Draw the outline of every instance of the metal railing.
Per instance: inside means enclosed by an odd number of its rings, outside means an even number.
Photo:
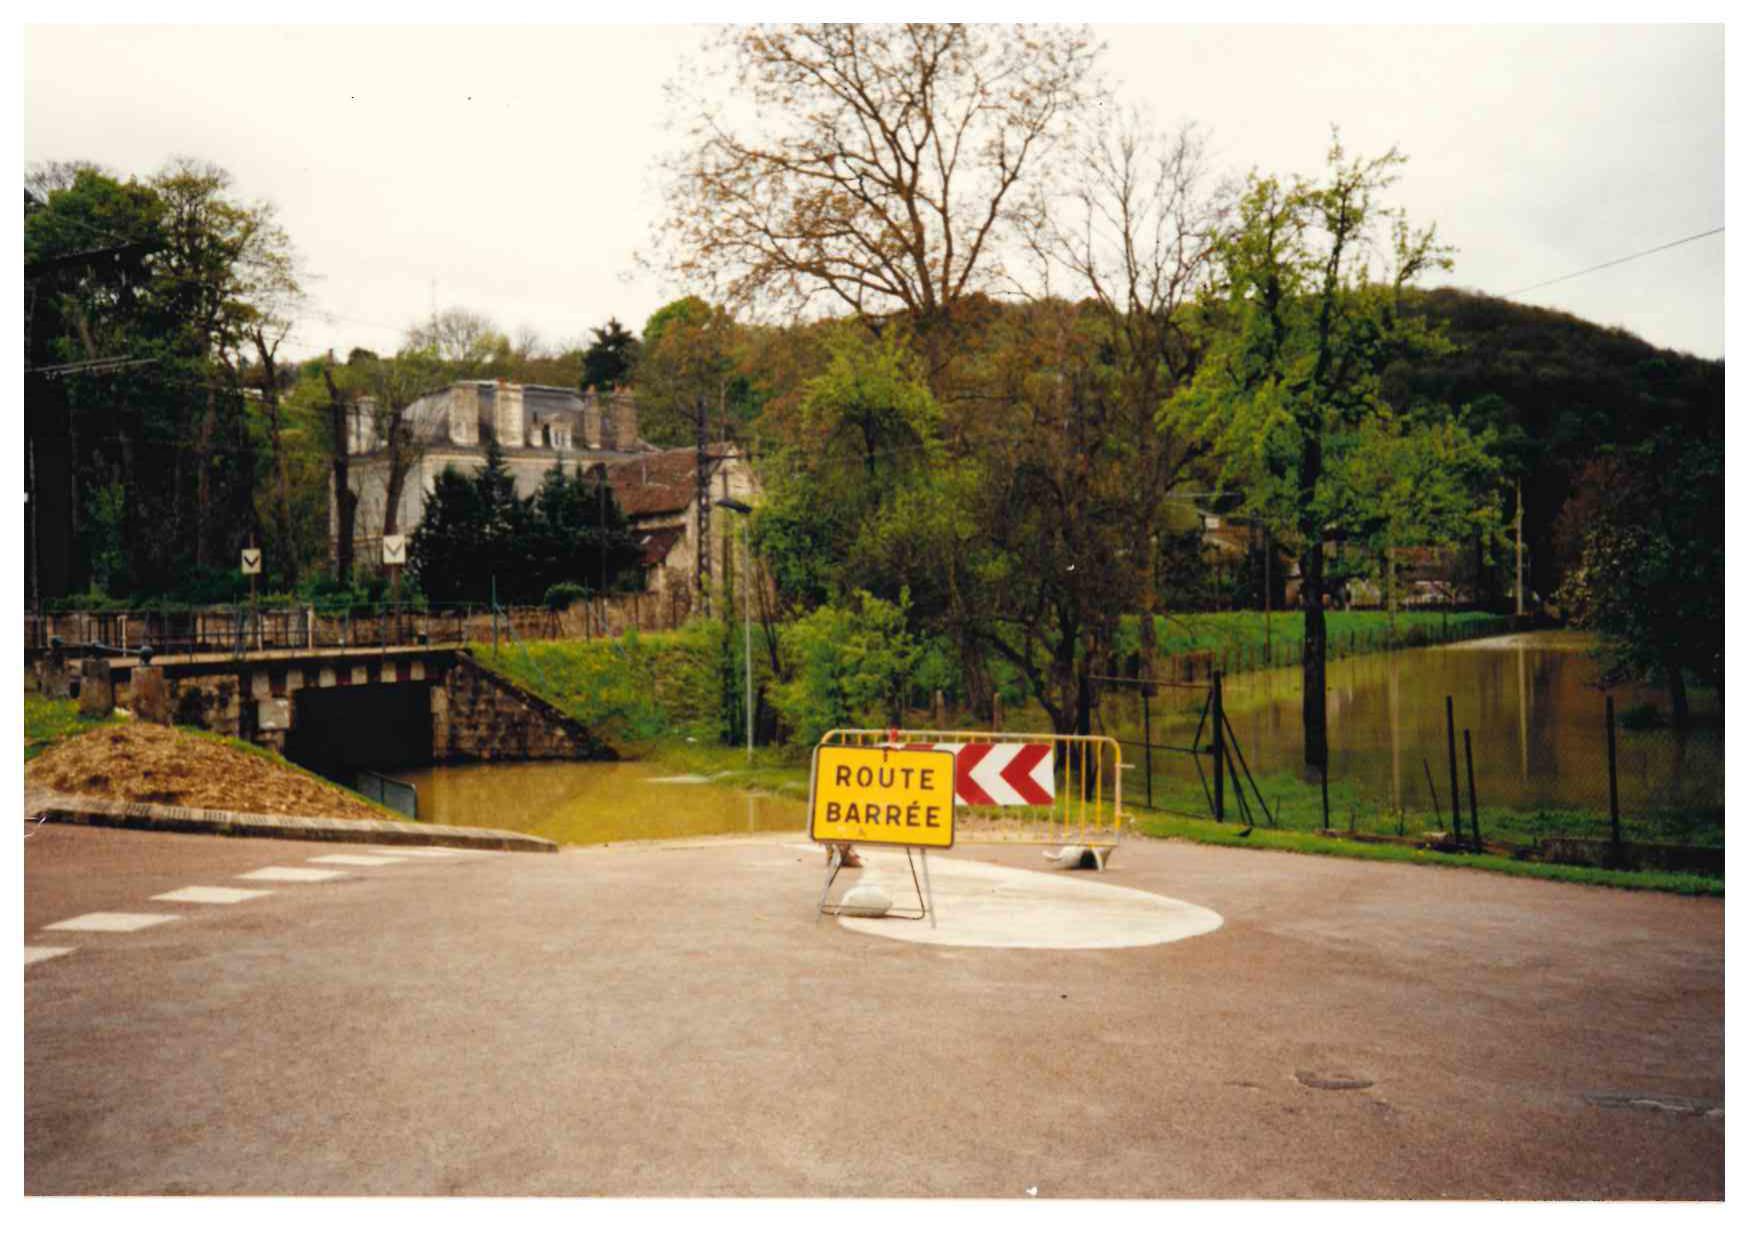
[[[354,777],[355,787],[361,794],[386,806],[410,819],[416,819],[418,806],[417,787],[411,783],[371,770],[358,770]]]

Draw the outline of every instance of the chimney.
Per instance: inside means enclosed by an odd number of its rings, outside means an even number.
[[[615,442],[611,445],[623,451],[634,450],[638,440],[638,418],[634,393],[627,391],[616,391],[609,396],[613,410],[612,422]]]
[[[476,384],[467,382],[452,385],[448,393],[449,409],[449,435],[452,442],[458,445],[473,445],[478,443],[479,419],[479,393]]]
[[[521,447],[525,445],[523,388],[520,384],[500,382],[496,383],[495,402],[495,431],[497,442],[504,448]]]
[[[610,446],[603,441],[601,402],[597,393],[592,390],[583,394],[582,429],[583,444],[590,449],[598,449]]]

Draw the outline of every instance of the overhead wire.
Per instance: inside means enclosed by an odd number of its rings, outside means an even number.
[[[1719,226],[1712,229],[1605,262],[1499,295],[1507,298],[1514,297],[1588,274],[1623,264],[1653,254],[1674,248],[1724,232],[1726,226]]]

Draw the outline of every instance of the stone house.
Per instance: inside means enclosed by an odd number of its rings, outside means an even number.
[[[418,526],[436,480],[447,467],[470,474],[484,464],[489,443],[499,444],[519,495],[531,494],[556,461],[562,461],[567,471],[627,460],[657,451],[639,437],[635,399],[631,392],[584,393],[568,388],[488,380],[457,382],[413,401],[403,415],[411,425],[414,460],[408,470],[397,508],[396,531],[408,534]],[[388,488],[388,454],[379,438],[376,412],[362,401],[352,414],[349,427],[350,479],[358,500],[354,532],[355,558],[360,568],[380,564]],[[329,534],[331,550],[338,536],[338,517],[330,484]]]
[[[608,464],[607,471],[612,493],[643,543],[647,591],[659,598],[663,614],[676,624],[694,607],[698,564],[698,449],[681,448],[655,452]],[[706,446],[707,483],[712,500],[728,498],[755,506],[760,494],[758,483],[745,458],[732,443],[720,442]],[[741,514],[713,510],[711,520],[711,565],[721,565],[723,555],[732,556],[737,575],[742,565],[743,547],[739,525]]]
[[[447,467],[469,475],[483,466],[491,442],[499,445],[519,496],[532,494],[556,461],[568,471],[580,465],[586,473],[605,468],[616,501],[643,542],[647,590],[657,596],[664,621],[678,624],[693,608],[698,522],[696,448],[661,450],[640,438],[634,392],[582,393],[570,388],[470,379],[418,398],[404,412],[412,427],[413,455],[397,506],[396,530],[404,535],[417,528],[437,479]],[[388,491],[388,459],[373,410],[362,404],[352,414],[349,435],[351,485],[358,497],[354,534],[355,560],[360,569],[380,564]],[[711,495],[753,501],[759,491],[744,457],[731,444],[717,443],[707,449]],[[732,553],[739,564],[738,516],[724,512],[714,520],[713,555],[720,556],[724,532],[734,534]],[[338,540],[338,515],[330,479],[329,531],[331,556]]]

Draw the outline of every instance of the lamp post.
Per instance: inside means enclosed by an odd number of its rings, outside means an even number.
[[[731,498],[715,500],[715,506],[739,513],[742,517],[743,543],[743,622],[744,638],[746,747],[748,764],[752,762],[754,721],[753,710],[753,688],[751,662],[750,595],[750,516],[753,510],[749,505]]]

